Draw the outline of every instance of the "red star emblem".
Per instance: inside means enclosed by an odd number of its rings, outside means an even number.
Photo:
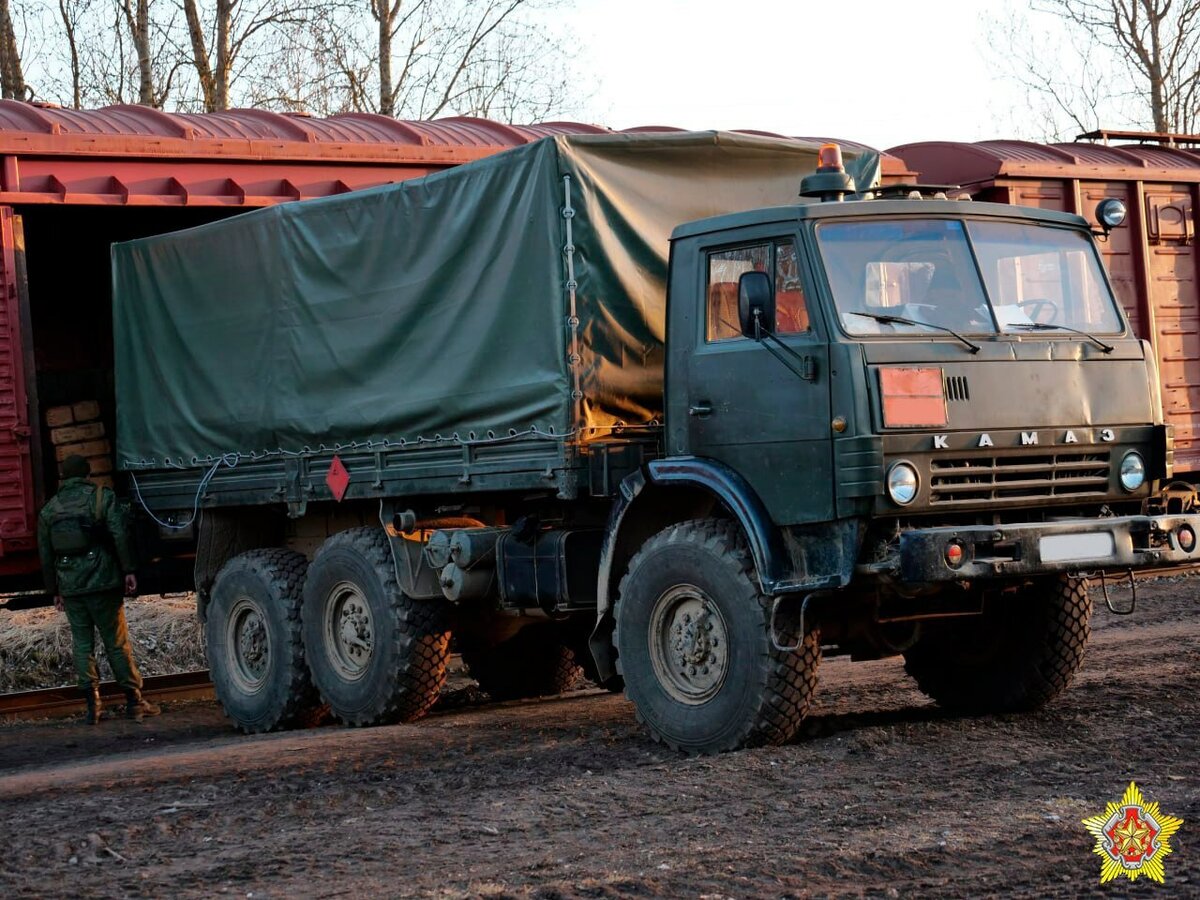
[[[1105,833],[1111,841],[1110,855],[1132,864],[1140,863],[1145,857],[1154,853],[1153,843],[1158,834],[1158,830],[1152,820],[1142,817],[1140,807],[1130,806],[1124,809],[1124,815],[1116,820]]]

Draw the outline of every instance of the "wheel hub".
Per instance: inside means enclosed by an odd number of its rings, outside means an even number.
[[[726,624],[718,607],[703,591],[693,585],[680,585],[667,590],[657,601],[650,622],[650,654],[653,667],[660,683],[672,698],[690,705],[698,705],[711,699],[719,690],[726,676],[728,664],[728,645]]]
[[[233,658],[232,675],[242,689],[248,692],[255,692],[266,681],[270,665],[270,636],[263,610],[248,597],[242,597],[235,603],[230,615],[227,644]]]
[[[342,582],[334,586],[325,607],[325,622],[326,648],[330,661],[341,677],[347,680],[355,680],[361,677],[368,665],[372,654],[374,634],[370,607],[358,586],[349,582]]]

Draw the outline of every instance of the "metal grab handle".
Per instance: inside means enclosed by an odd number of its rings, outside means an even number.
[[[699,417],[705,417],[713,413],[713,407],[710,401],[700,401],[688,408],[689,415]]]
[[[1100,570],[1099,575],[1104,600],[1106,605],[1110,612],[1116,615],[1130,615],[1135,612],[1137,603],[1137,591],[1135,579],[1131,568],[1127,570],[1131,594],[1130,606],[1126,609],[1121,609],[1115,606],[1110,598],[1104,570]]]
[[[785,598],[779,595],[774,597],[772,605],[769,627],[771,643],[777,651],[788,653],[799,650],[804,644],[807,636],[806,623],[806,618],[809,602],[815,598],[819,592],[815,591],[804,596],[801,606],[799,620],[799,638],[794,645],[784,645],[780,643],[778,631],[776,627],[776,618],[780,604]]]

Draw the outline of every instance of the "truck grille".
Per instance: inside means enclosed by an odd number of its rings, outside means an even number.
[[[1105,496],[1109,489],[1110,454],[1106,451],[1041,453],[1002,456],[936,457],[930,461],[930,504],[961,504],[985,501],[1035,499],[1061,497]]]
[[[969,386],[966,376],[946,376],[944,388],[946,396],[949,401],[970,401]]]

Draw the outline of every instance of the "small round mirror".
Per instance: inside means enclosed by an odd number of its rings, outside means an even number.
[[[1107,198],[1099,203],[1096,209],[1096,218],[1106,232],[1122,225],[1126,218],[1127,210],[1124,202],[1116,198]]]

